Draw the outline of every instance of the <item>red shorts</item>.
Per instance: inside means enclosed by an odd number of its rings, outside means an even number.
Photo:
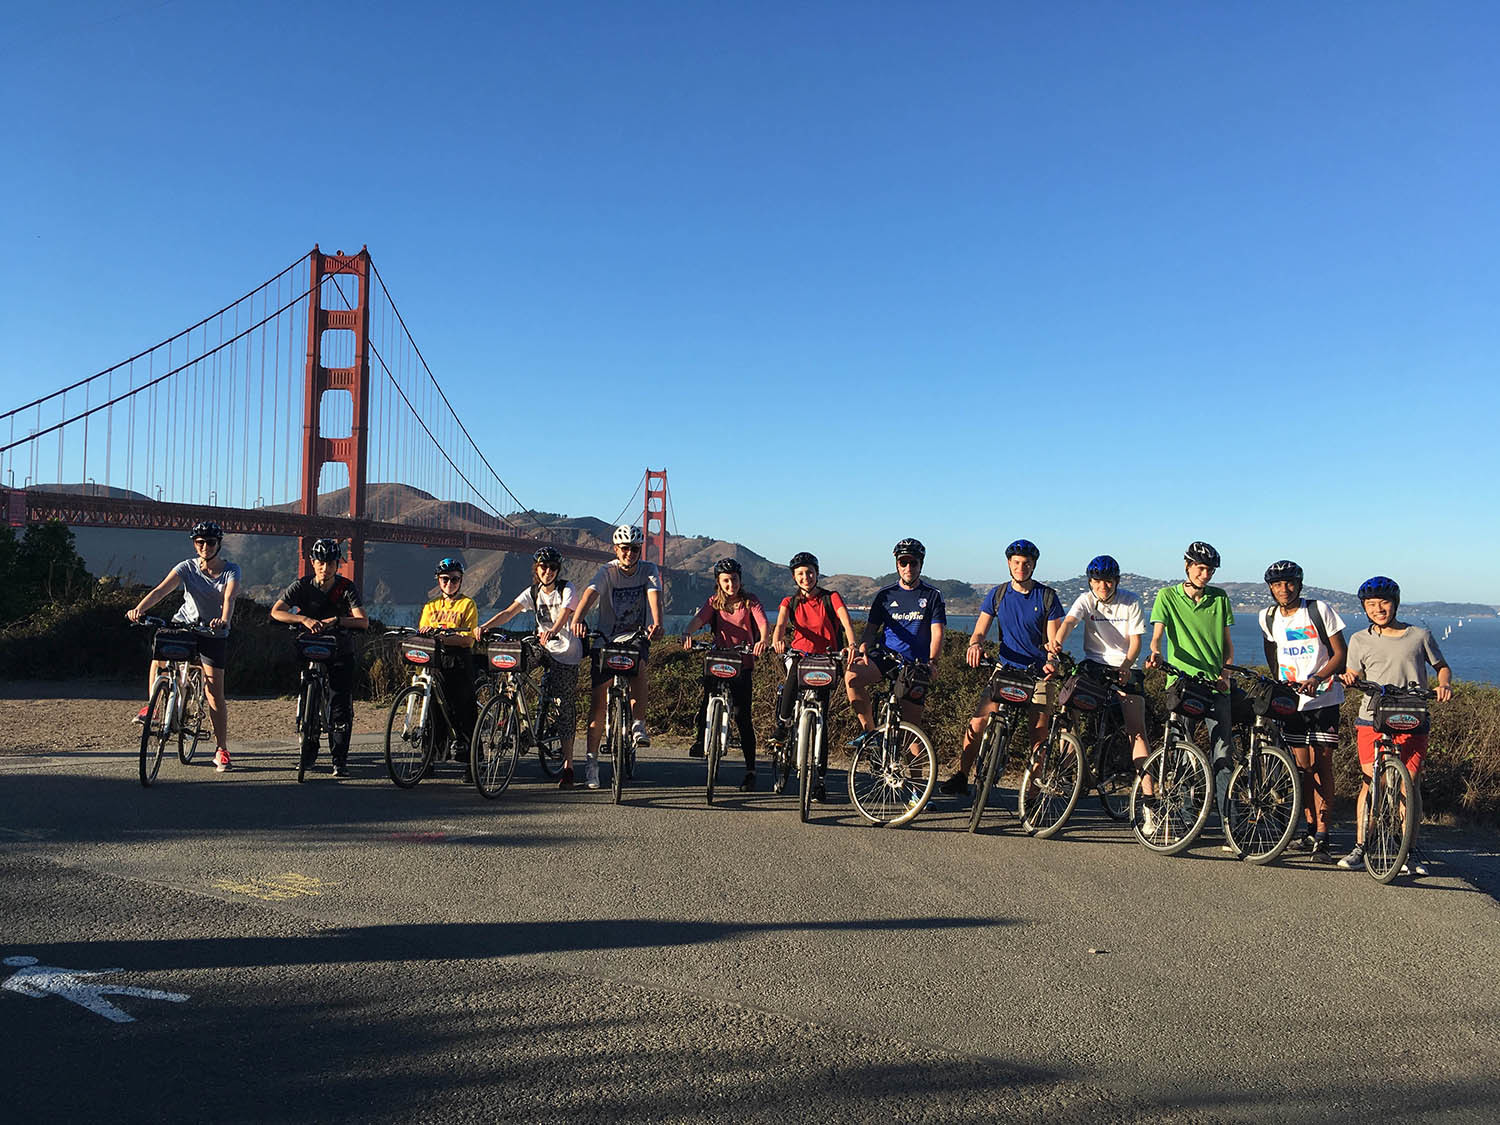
[[[1428,735],[1424,733],[1406,733],[1391,736],[1402,760],[1412,777],[1416,777],[1428,747]],[[1360,724],[1356,727],[1358,757],[1362,768],[1367,774],[1372,770],[1376,753],[1377,733],[1372,725]]]

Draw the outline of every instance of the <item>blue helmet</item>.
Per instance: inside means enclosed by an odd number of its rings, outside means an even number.
[[[462,560],[452,557],[444,557],[437,565],[434,573],[436,577],[452,575],[462,577],[465,569]]]
[[[1385,576],[1375,576],[1366,580],[1359,588],[1357,594],[1358,599],[1362,602],[1368,599],[1375,598],[1393,601],[1399,604],[1400,598],[1400,586],[1392,579]]]
[[[1034,563],[1039,557],[1039,550],[1035,544],[1025,539],[1018,539],[1010,544],[1006,549],[1005,553],[1007,558],[1020,555],[1030,558]]]
[[[1118,562],[1110,555],[1098,555],[1088,563],[1086,570],[1087,577],[1091,579],[1118,579],[1120,575],[1120,568]]]

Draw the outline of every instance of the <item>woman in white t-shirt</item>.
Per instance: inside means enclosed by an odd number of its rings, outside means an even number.
[[[511,604],[480,625],[477,632],[504,624],[522,612],[533,612],[536,616],[536,631],[550,664],[549,674],[550,690],[560,698],[559,726],[564,762],[559,787],[566,789],[574,786],[573,753],[576,723],[577,671],[582,658],[582,641],[567,625],[575,611],[576,599],[574,588],[560,577],[561,554],[555,547],[545,546],[535,552],[533,564],[533,585],[518,595]],[[599,787],[597,757],[589,755],[586,761],[586,784],[591,790]]]
[[[1138,690],[1140,677],[1136,667],[1146,630],[1146,623],[1138,595],[1119,588],[1120,566],[1112,556],[1100,555],[1091,560],[1086,571],[1090,589],[1077,598],[1064,616],[1058,636],[1058,645],[1082,622],[1084,654],[1087,659],[1116,670],[1122,690],[1135,679]],[[1132,759],[1138,765],[1148,754],[1144,720],[1144,696],[1138,691],[1121,690],[1119,694],[1126,730],[1132,741]],[[1149,795],[1151,791],[1148,777],[1145,791]]]

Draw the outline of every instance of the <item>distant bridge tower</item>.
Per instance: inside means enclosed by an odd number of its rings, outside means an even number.
[[[305,515],[317,515],[321,470],[326,463],[341,463],[347,468],[350,519],[363,520],[365,512],[370,377],[368,356],[370,257],[366,247],[356,255],[322,254],[316,245],[311,253],[311,288],[308,318],[308,343],[305,382],[301,512]],[[324,436],[321,425],[324,393],[331,391],[347,393],[352,399],[352,425],[348,437]],[[352,275],[358,279],[358,298],[354,308],[323,308],[324,280],[335,275]],[[353,363],[350,367],[329,368],[323,361],[327,332],[344,331],[353,332]],[[340,571],[359,584],[362,578],[364,534],[356,529],[351,538],[349,556]],[[310,549],[312,536],[299,537],[299,574]]]
[[[666,500],[667,478],[666,470],[654,471],[648,468],[646,472],[643,520],[642,524],[645,538],[643,558],[654,562],[660,567],[665,568],[666,517],[665,504]]]

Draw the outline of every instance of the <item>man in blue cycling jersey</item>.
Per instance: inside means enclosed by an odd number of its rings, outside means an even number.
[[[894,547],[898,581],[881,589],[872,603],[856,657],[852,659],[846,677],[847,696],[862,730],[850,744],[855,745],[874,728],[870,688],[896,668],[899,658],[935,667],[939,656],[946,623],[945,607],[940,591],[920,579],[925,557],[925,545],[913,538],[905,538]],[[921,715],[922,703],[903,699],[901,706],[903,719],[914,720]]]

